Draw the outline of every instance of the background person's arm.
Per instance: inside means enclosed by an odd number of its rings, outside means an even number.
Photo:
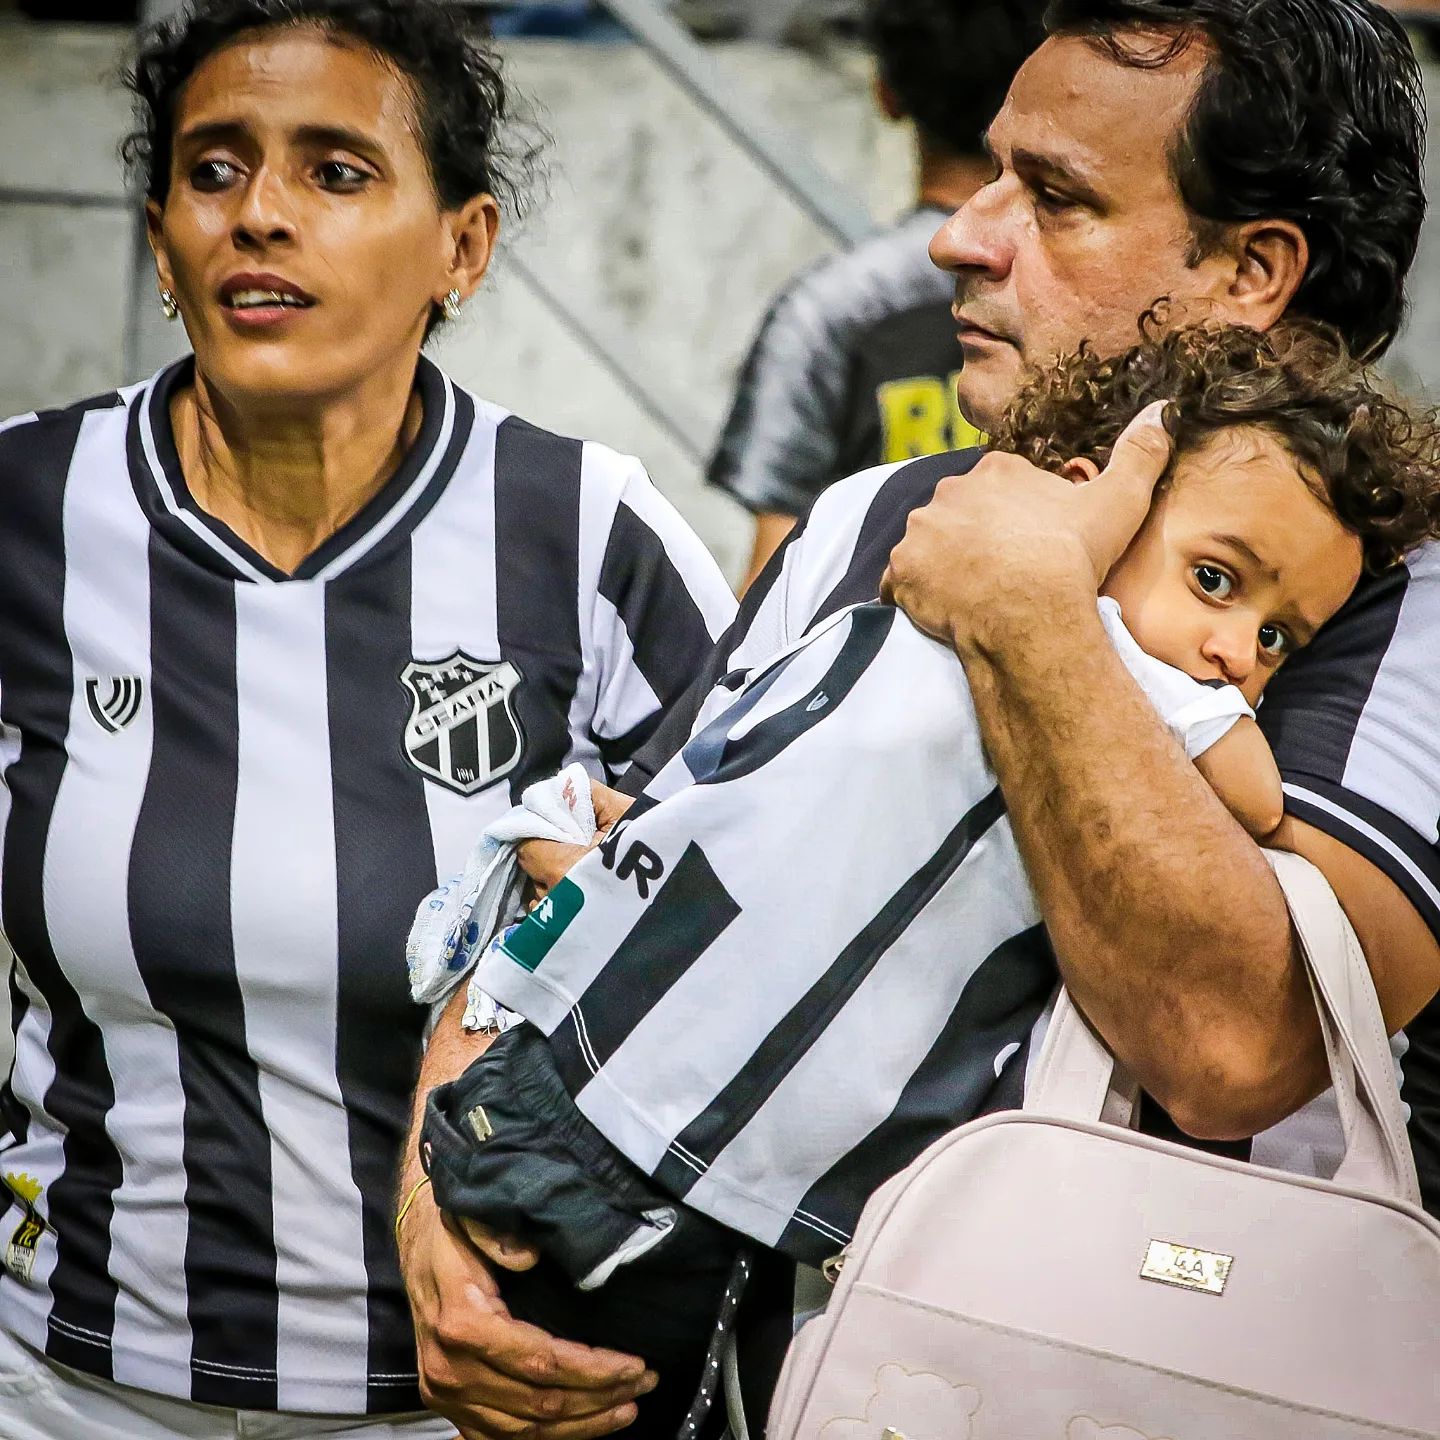
[[[1137,1079],[1190,1132],[1209,1139],[1246,1137],[1280,1119],[1325,1086],[1325,1072],[1317,1025],[1281,894],[1264,856],[1176,746],[1108,643],[1094,607],[1097,586],[1138,528],[1169,452],[1164,433],[1138,426],[1120,443],[1106,475],[1075,488],[1008,455],[989,456],[962,480],[941,483],[934,506],[916,514],[893,559],[886,589],[926,631],[952,643],[966,666],[987,745],[1067,983],[1076,999]],[[1440,948],[1395,883],[1344,846],[1291,821],[1285,842],[1321,866],[1356,928],[1392,1027],[1407,1021],[1440,983]],[[986,566],[955,566],[949,556],[984,553]]]
[[[427,1405],[456,1425],[466,1440],[507,1440],[521,1433],[533,1440],[588,1440],[613,1433],[633,1421],[636,1411],[631,1401],[652,1383],[640,1359],[557,1339],[533,1326],[513,1319],[501,1298],[491,1265],[522,1269],[534,1262],[533,1252],[495,1238],[478,1249],[445,1223],[423,1178],[417,1147],[426,1094],[436,1086],[460,1075],[490,1042],[490,1037],[467,1034],[461,1027],[465,998],[464,986],[447,1005],[424,1056],[399,1187],[400,1200],[414,1196],[397,1230],[400,1263],[415,1323],[421,1390]]]

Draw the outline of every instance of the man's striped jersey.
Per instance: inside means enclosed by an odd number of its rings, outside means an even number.
[[[414,1346],[388,1222],[425,1016],[408,1002],[401,956],[415,905],[527,783],[577,759],[600,778],[620,772],[734,610],[710,556],[631,459],[544,432],[468,394],[422,361],[423,428],[404,465],[357,517],[286,577],[195,504],[185,487],[169,423],[169,399],[190,373],[183,363],[142,386],[71,409],[10,422],[0,434],[0,835],[0,915],[17,960],[11,987],[17,1056],[4,1099],[0,1167],[12,1202],[0,1238],[0,1326],[62,1363],[133,1386],[226,1407],[354,1414],[418,1409]]]
[[[923,635],[897,610],[874,602],[843,611],[746,677],[734,695],[718,688],[681,755],[664,768],[597,853],[586,856],[524,922],[484,955],[475,983],[548,1035],[562,1079],[584,1115],[643,1172],[715,1219],[801,1260],[818,1264],[849,1240],[868,1195],[934,1141],[982,1111],[1044,1012],[1057,982],[1050,956],[1032,941],[1041,919],[985,751],[965,672],[951,649]],[[1234,687],[1211,688],[1145,654],[1124,631],[1115,601],[1101,601],[1102,618],[1120,655],[1192,756],[1205,752],[1250,708]]]
[[[1288,811],[1363,854],[1401,888],[1436,935],[1440,936],[1440,616],[1440,546],[1429,546],[1389,575],[1364,579],[1353,598],[1308,647],[1291,658],[1268,687],[1258,716],[1283,773]],[[624,789],[637,794],[682,747],[712,688],[793,642],[818,619],[873,597],[911,511],[928,502],[940,478],[972,469],[982,452],[970,450],[874,469],[833,487],[821,497],[801,530],[746,595],[739,617],[681,703],[675,705],[624,781]],[[1397,1041],[1412,1144],[1428,1209],[1440,1216],[1440,1002],[1437,997],[1416,1017]],[[1035,931],[1034,944],[1045,946],[1043,932]]]

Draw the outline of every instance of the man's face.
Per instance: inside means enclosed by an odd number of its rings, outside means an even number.
[[[1169,151],[1196,91],[1208,52],[1198,43],[1159,70],[1122,65],[1084,38],[1051,38],[1022,67],[988,136],[997,175],[942,227],[931,244],[933,262],[956,275],[956,314],[965,363],[959,386],[960,409],[981,428],[994,425],[1016,393],[1028,368],[1043,366],[1087,340],[1102,353],[1117,353],[1138,340],[1138,319],[1160,296],[1171,297],[1175,321],[1207,311],[1225,319],[1225,295],[1235,272],[1222,253],[1191,265],[1194,232],[1172,176]]]

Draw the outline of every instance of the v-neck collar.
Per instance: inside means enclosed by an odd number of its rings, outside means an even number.
[[[319,546],[291,575],[276,567],[193,499],[181,469],[170,417],[170,401],[179,388],[194,381],[193,355],[160,372],[147,383],[132,405],[127,449],[129,469],[137,497],[155,527],[192,557],[235,578],[261,583],[331,579],[386,543],[408,535],[449,483],[467,443],[474,417],[474,406],[431,361],[421,357],[415,381],[423,407],[419,434],[397,470],[359,512]]]

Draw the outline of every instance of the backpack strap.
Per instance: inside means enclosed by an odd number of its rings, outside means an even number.
[[[1304,858],[1284,852],[1266,851],[1286,899],[1297,942],[1314,994],[1344,1134],[1345,1156],[1335,1182],[1419,1205],[1419,1186],[1383,1019],[1369,970],[1352,927],[1322,874]],[[1129,1125],[1134,1112],[1134,1089],[1104,1044],[1061,989],[1027,1092],[1024,1109],[1058,1118]]]

